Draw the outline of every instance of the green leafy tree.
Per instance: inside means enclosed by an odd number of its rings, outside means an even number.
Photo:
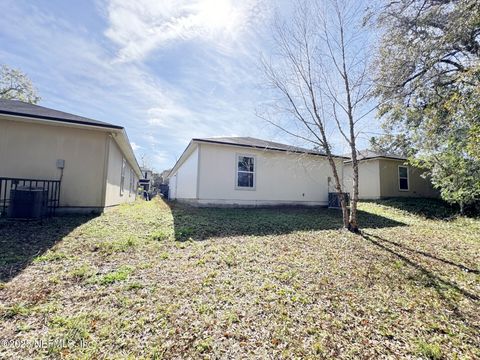
[[[410,141],[408,137],[404,134],[394,134],[388,133],[379,137],[372,137],[370,140],[370,146],[371,150],[379,153],[388,154],[393,154],[407,156],[411,155],[413,149]]]
[[[37,92],[28,76],[19,70],[11,68],[6,65],[0,65],[0,99],[18,100],[30,103],[36,104],[40,99]]]
[[[435,156],[426,157],[412,160],[413,165],[430,169],[431,176],[435,184],[440,190],[442,198],[450,203],[455,203],[459,204],[461,213],[463,214],[465,206],[474,202],[480,198],[480,162],[468,157],[462,156],[463,150],[459,144],[451,144],[446,151],[440,153]]]
[[[477,107],[480,99],[480,7],[477,0],[401,0],[388,2],[375,18],[383,34],[379,45],[375,95],[380,99],[380,112],[387,135],[372,141],[384,147],[401,145],[410,147],[408,154],[411,162],[426,169],[435,187],[439,189],[444,199],[451,202],[459,203],[461,207],[480,199],[479,146],[480,112]]]

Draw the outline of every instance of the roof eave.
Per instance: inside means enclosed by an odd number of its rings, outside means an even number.
[[[167,179],[169,179],[174,173],[183,163],[188,150],[195,144],[199,142],[195,139],[192,139],[187,146],[178,159],[175,164],[170,171],[167,176]]]
[[[139,178],[142,176],[142,172],[139,165],[132,147],[127,134],[124,128],[120,128],[122,129],[117,129],[113,131],[116,133],[120,133],[121,135],[121,141],[119,141],[116,137],[115,139],[116,141],[119,145],[123,153],[129,161],[132,167],[136,174]]]
[[[281,152],[292,153],[305,154],[324,157],[328,157],[328,155],[314,152],[294,150],[294,149],[290,150],[272,147],[265,147],[246,144],[236,144],[220,141],[195,138],[191,141],[223,145],[243,147],[258,149],[263,150],[279,151]],[[333,158],[348,159],[347,157],[336,155],[332,155]]]
[[[104,124],[78,120],[66,119],[57,117],[43,116],[38,115],[21,113],[12,111],[0,110],[0,115],[4,115],[11,116],[26,118],[42,120],[47,121],[52,121],[80,125],[84,125],[104,128],[113,129],[123,129],[123,127],[121,126],[106,123]]]
[[[385,156],[373,156],[375,157],[370,157],[359,159],[358,158],[358,162],[370,160],[384,159],[391,160],[402,161],[406,161],[409,159],[405,158],[400,158]],[[350,163],[353,161],[349,158],[343,163]]]

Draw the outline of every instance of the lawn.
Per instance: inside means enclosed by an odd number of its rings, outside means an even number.
[[[336,210],[288,208],[278,209],[196,209],[178,205],[170,205],[156,199],[123,206],[98,217],[58,217],[44,223],[0,222],[0,358],[210,358],[286,358],[433,358],[471,359],[480,357],[480,219],[451,218],[449,210],[435,203],[390,201],[361,204],[362,236],[338,230],[340,213]]]

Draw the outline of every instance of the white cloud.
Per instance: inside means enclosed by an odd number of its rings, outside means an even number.
[[[169,154],[165,151],[157,151],[153,153],[153,160],[154,164],[165,164],[170,159]],[[161,169],[157,169],[155,170],[160,171],[164,170],[163,168]]]
[[[136,153],[149,156],[154,167],[159,169],[171,167],[191,138],[229,134],[261,136],[266,131],[254,114],[255,90],[251,88],[254,75],[251,61],[255,56],[256,37],[252,30],[262,15],[254,14],[261,0],[246,0],[242,2],[224,2],[215,7],[216,1],[159,1],[121,2],[117,0],[108,0],[105,12],[108,38],[92,29],[83,29],[55,16],[54,7],[37,7],[33,4],[14,1],[0,2],[0,12],[6,14],[0,25],[1,48],[0,59],[23,70],[32,77],[43,99],[43,105],[125,126]],[[179,52],[186,60],[180,64],[175,59],[175,49],[163,48],[171,41],[186,44],[185,39],[195,40]],[[169,60],[160,65],[157,61],[143,62],[139,61],[159,47],[163,50],[162,57]],[[118,54],[112,50],[113,44],[126,59],[138,61],[117,61]],[[156,32],[165,29],[170,40],[166,40]]]
[[[187,118],[191,118],[194,116],[191,111],[190,111],[185,108],[180,107],[176,104],[172,102],[168,103],[164,103],[162,107],[153,107],[147,110],[148,116],[148,124],[156,127],[169,128],[174,127],[175,123],[174,119]]]
[[[132,142],[130,143],[133,150],[134,151],[138,151],[136,150],[142,149],[142,146],[138,145],[134,142]]]
[[[235,42],[263,16],[264,12],[260,10],[260,0],[245,0],[241,1],[225,0],[170,0],[166,1],[152,0],[139,0],[135,1],[123,0],[109,0],[106,7],[109,27],[104,34],[119,46],[118,60],[123,61],[143,60],[151,51],[177,41],[196,39],[205,40],[224,48],[236,48]]]
[[[161,144],[161,142],[158,136],[155,136],[151,134],[144,134],[142,137],[145,142],[152,147],[154,147]]]

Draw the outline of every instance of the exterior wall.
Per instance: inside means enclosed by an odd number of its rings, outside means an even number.
[[[359,199],[378,199],[381,197],[380,190],[380,163],[378,159],[362,161],[359,164]],[[352,186],[353,188],[353,169],[351,163],[346,163],[344,167],[344,180],[345,190],[351,194],[353,193]]]
[[[409,180],[409,190],[407,191],[399,190],[398,166],[404,166],[402,161],[382,159],[380,161],[380,193],[381,197],[438,197],[439,193],[434,189],[429,180],[421,177],[422,172],[418,169],[410,166],[408,166]]]
[[[176,174],[169,178],[169,193],[168,195],[170,200],[172,200],[177,199],[177,195],[176,197],[177,191],[177,176]]]
[[[103,183],[104,175],[106,132],[62,126],[58,126],[29,122],[12,121],[0,118],[0,177],[12,177],[46,179],[59,179],[62,171],[56,167],[56,159],[65,159],[65,164],[61,186],[60,201],[60,207],[98,207],[102,206]]]
[[[332,175],[328,161],[324,158],[317,156],[281,152],[201,143],[200,148],[200,160],[197,205],[238,205],[242,206],[273,205],[328,205],[328,197],[329,179]],[[255,156],[256,168],[256,181],[255,189],[236,189],[236,154]],[[342,173],[342,161],[338,161],[340,176]],[[178,183],[177,190],[181,188]]]
[[[122,164],[124,157],[120,149],[113,138],[109,137],[107,141],[107,146],[108,162],[106,166],[107,173],[106,176],[105,203],[106,207],[134,201],[136,197],[138,178],[127,160],[126,163],[125,174],[123,192],[120,191],[121,180]]]
[[[197,199],[197,183],[199,151],[199,147],[196,147],[194,151],[187,158],[177,171],[172,178],[173,180],[171,184],[170,183],[170,188],[175,187],[170,197],[173,199]]]

